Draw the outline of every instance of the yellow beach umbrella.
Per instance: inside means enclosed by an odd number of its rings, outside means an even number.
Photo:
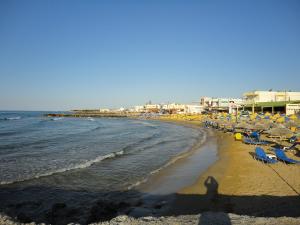
[[[280,117],[275,121],[278,123],[284,123],[285,122],[285,118],[284,117]]]

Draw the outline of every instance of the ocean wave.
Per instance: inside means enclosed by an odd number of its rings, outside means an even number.
[[[5,132],[0,132],[0,137],[3,136],[9,136],[17,134],[19,132],[12,131],[9,131]]]
[[[146,126],[155,128],[158,126],[156,125],[145,121],[137,120],[132,122],[132,123],[136,124],[140,124]]]
[[[131,190],[136,187],[141,185],[142,184],[146,183],[148,181],[149,177],[149,176],[145,178],[143,178],[143,179],[136,182],[132,184],[127,187],[127,190]]]
[[[8,117],[0,118],[0,120],[19,120],[22,118],[19,116],[15,116],[17,117]]]
[[[63,120],[63,118],[61,117],[56,117],[49,119],[52,121],[56,121]]]
[[[30,177],[23,179],[16,180],[12,181],[2,181],[1,180],[0,185],[12,184],[13,183],[21,182],[29,180],[36,179],[43,177],[51,176],[52,175],[69,171],[74,170],[87,168],[95,164],[107,159],[110,159],[118,157],[124,154],[124,151],[122,150],[120,151],[114,152],[104,155],[99,156],[94,159],[90,160],[88,160],[85,162],[75,165],[69,167],[56,170],[55,171],[51,171],[46,173],[40,174]]]
[[[0,150],[5,150],[10,151],[14,149],[19,149],[28,147],[32,147],[41,145],[56,141],[57,142],[60,140],[66,140],[67,138],[71,138],[76,136],[74,135],[81,135],[88,134],[91,132],[93,132],[102,128],[104,127],[100,125],[101,126],[98,126],[89,130],[76,133],[67,134],[60,136],[59,136],[52,138],[42,139],[29,142],[14,143],[12,144],[0,145]],[[23,133],[27,133],[26,132],[25,130],[20,130],[18,131],[0,132],[0,137],[3,136],[11,136]],[[7,153],[5,152],[0,152],[3,153]],[[13,153],[15,152],[10,152]]]
[[[139,141],[126,145],[128,146],[123,147],[122,151],[123,150],[126,151],[130,151],[128,150],[133,149],[144,143],[156,138],[159,137],[160,133],[155,133],[151,135],[141,139]]]

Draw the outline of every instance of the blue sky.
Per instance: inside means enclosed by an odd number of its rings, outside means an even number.
[[[261,90],[300,90],[300,1],[253,0],[221,1],[208,0],[190,1],[163,0],[157,1],[126,1],[122,0],[92,1],[46,1],[25,1],[1,0],[0,5],[0,109],[49,110],[64,110],[78,108],[116,107],[143,104],[147,101],[158,102],[177,102],[188,103],[196,101],[202,96],[240,97],[243,92],[256,89]]]

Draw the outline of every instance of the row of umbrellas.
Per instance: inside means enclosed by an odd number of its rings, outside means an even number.
[[[290,129],[293,127],[300,127],[300,121],[291,120],[286,122],[287,123],[280,124],[282,123],[274,123],[273,121],[267,120],[251,121],[246,119],[242,119],[241,121],[237,123],[233,121],[221,119],[215,120],[215,121],[219,126],[221,128],[233,129],[233,128],[237,129],[256,130],[264,131],[271,136],[288,137],[295,135],[293,131]]]

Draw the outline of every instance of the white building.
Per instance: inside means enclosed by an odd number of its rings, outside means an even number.
[[[102,113],[110,112],[110,109],[105,108],[103,109],[99,109],[99,112]]]
[[[274,102],[293,101],[300,101],[300,92],[296,92],[278,91],[250,91],[252,92],[247,92],[243,94],[245,101],[246,104],[250,104],[262,102]]]
[[[204,107],[200,105],[185,105],[185,113],[188,114],[201,114],[201,113],[204,109]]]
[[[169,104],[166,104],[162,105],[162,109],[169,112],[176,113],[184,113],[186,106],[187,105],[182,104],[173,103]]]
[[[207,109],[224,110],[229,110],[229,108],[237,107],[241,107],[244,103],[243,99],[239,98],[218,98],[206,97],[202,97],[200,101],[201,106],[202,106]]]
[[[161,108],[161,105],[157,104],[146,104],[144,107],[146,112],[159,112]]]
[[[286,104],[286,115],[290,115],[300,113],[300,104]]]
[[[144,112],[145,111],[145,107],[140,105],[136,106],[134,106],[134,111],[137,112]]]
[[[200,105],[202,105],[204,107],[211,107],[212,102],[212,98],[210,97],[202,97],[200,100]]]

